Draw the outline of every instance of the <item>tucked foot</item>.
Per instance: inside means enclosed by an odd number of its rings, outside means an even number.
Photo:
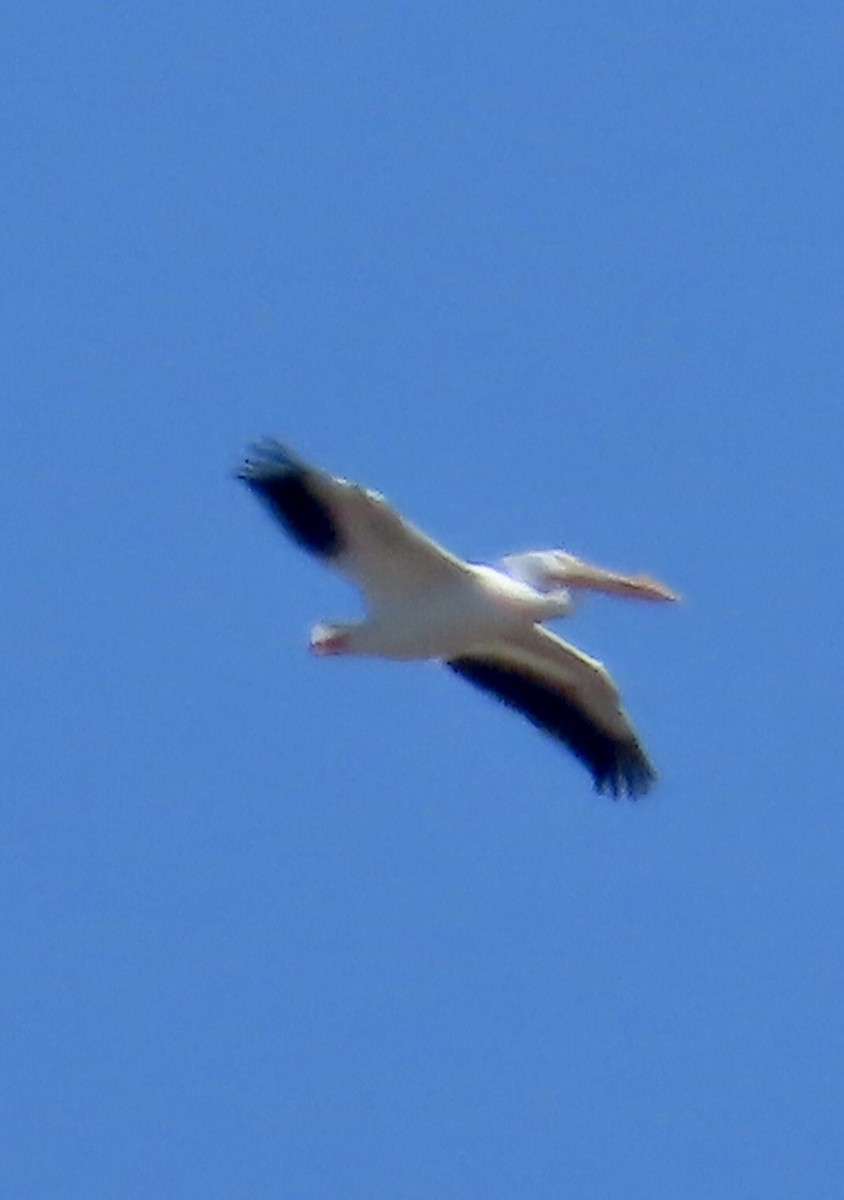
[[[347,631],[340,628],[320,624],[311,631],[310,642],[310,649],[313,654],[319,656],[339,655],[347,652],[349,644],[349,635]]]

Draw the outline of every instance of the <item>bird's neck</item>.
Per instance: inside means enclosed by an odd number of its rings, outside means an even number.
[[[561,617],[570,615],[574,607],[572,596],[567,588],[556,588],[542,596],[544,609],[547,613],[547,618]]]

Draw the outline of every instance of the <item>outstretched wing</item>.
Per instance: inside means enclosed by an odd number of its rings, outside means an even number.
[[[645,794],[657,776],[623,708],[615,685],[603,665],[538,625],[522,630],[516,630],[489,648],[449,661],[447,665],[464,679],[525,716],[534,725],[566,745],[592,773],[596,791],[633,798]]]
[[[254,447],[244,462],[238,476],[259,496],[297,544],[321,558],[357,584],[372,607],[407,600],[426,590],[439,587],[467,573],[465,564],[404,519],[380,494],[334,476],[308,464],[274,439],[266,439]]]

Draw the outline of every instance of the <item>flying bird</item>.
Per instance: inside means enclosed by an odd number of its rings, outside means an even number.
[[[237,475],[268,507],[294,541],[351,580],[364,595],[367,619],[354,624],[320,623],[311,632],[310,649],[317,656],[362,655],[399,660],[439,660],[459,676],[521,714],[547,734],[565,744],[590,771],[596,791],[633,798],[645,794],[657,776],[621,704],[618,691],[602,664],[542,627],[545,622],[571,613],[574,592],[591,591],[655,602],[677,601],[678,594],[648,575],[625,575],[592,565],[563,550],[530,551],[505,557],[498,568],[467,562],[449,552],[403,518],[381,494],[315,468],[273,439],[264,439],[251,450]]]

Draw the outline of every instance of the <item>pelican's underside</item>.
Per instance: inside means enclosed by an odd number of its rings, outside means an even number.
[[[321,625],[314,631],[312,647],[318,654],[364,654],[403,659],[439,658],[458,676],[525,716],[532,724],[566,745],[590,771],[597,791],[632,798],[645,794],[657,776],[621,705],[617,691],[601,665],[540,626],[542,621],[565,614],[570,606],[569,588],[578,586],[652,600],[676,599],[676,594],[647,575],[625,576],[590,566],[563,551],[533,552],[504,560],[511,575],[463,562],[407,522],[379,495],[307,465],[279,443],[268,439],[246,460],[240,475],[300,546],[338,569],[360,588],[367,603],[368,619],[356,625]]]

